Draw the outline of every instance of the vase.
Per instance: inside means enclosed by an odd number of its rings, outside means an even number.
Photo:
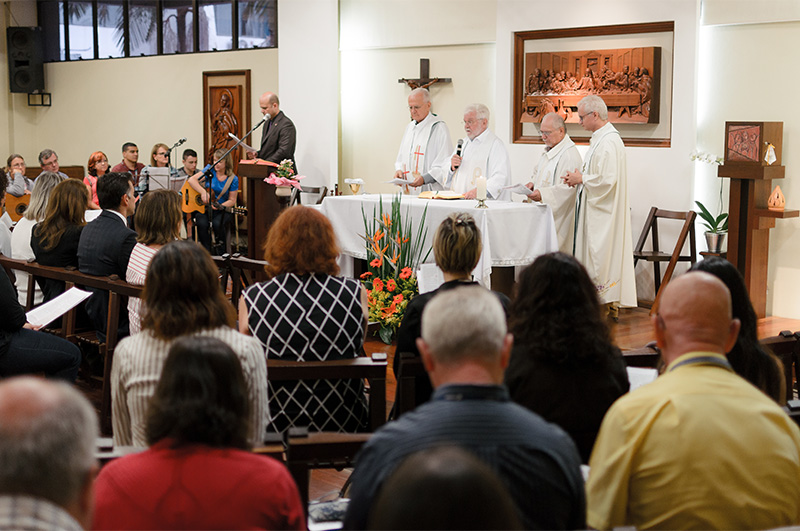
[[[275,191],[276,196],[281,197],[290,197],[291,195],[292,187],[289,185],[277,185]]]
[[[713,232],[705,232],[705,236],[708,249],[708,252],[715,253],[722,253],[722,246],[724,245],[727,232],[721,232],[717,233]]]

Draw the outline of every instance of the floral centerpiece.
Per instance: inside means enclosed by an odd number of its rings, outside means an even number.
[[[298,182],[306,176],[295,176],[295,172],[293,168],[293,161],[289,159],[284,159],[281,162],[269,176],[264,179],[264,182],[275,185],[277,187],[285,187],[283,188],[293,187],[302,192],[302,188]]]
[[[362,207],[365,230],[363,237],[366,243],[368,271],[362,274],[360,278],[367,291],[369,315],[369,322],[379,323],[379,336],[385,343],[390,344],[401,323],[408,303],[418,292],[417,280],[414,272],[422,261],[428,258],[430,247],[422,257],[424,239],[427,233],[425,227],[426,207],[415,232],[410,215],[405,221],[401,209],[401,195],[397,194],[392,200],[390,212],[384,212],[382,200],[374,207],[372,217],[369,221]]]

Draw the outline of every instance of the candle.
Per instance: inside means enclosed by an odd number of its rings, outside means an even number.
[[[486,200],[487,196],[487,178],[481,176],[476,179],[476,188],[477,186],[476,195],[476,199],[481,200]]]

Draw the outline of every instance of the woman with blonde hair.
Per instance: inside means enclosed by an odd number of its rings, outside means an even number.
[[[33,227],[31,238],[31,246],[39,264],[47,266],[65,267],[72,266],[78,268],[78,245],[85,222],[85,213],[90,201],[89,190],[82,181],[75,179],[66,179],[54,188],[48,203],[45,219]],[[52,279],[42,279],[40,285],[44,294],[44,300],[48,301],[64,292],[65,283]]]
[[[126,281],[131,284],[138,285],[144,285],[147,269],[153,257],[162,246],[179,238],[181,221],[180,198],[179,194],[171,190],[164,189],[150,192],[143,196],[136,211],[134,220],[138,233],[137,242],[131,253],[126,274]],[[129,322],[131,335],[138,333],[141,329],[141,299],[132,296],[128,301]]]
[[[214,152],[214,160],[218,161],[212,167],[210,163],[201,171],[189,178],[189,185],[201,196],[202,202],[208,206],[205,212],[196,213],[194,219],[199,241],[205,248],[214,254],[222,254],[226,247],[226,228],[234,218],[230,209],[236,205],[239,187],[238,177],[233,173],[233,163],[231,153],[222,158],[226,151],[221,149]],[[212,251],[209,226],[213,227],[215,245]],[[207,172],[211,175],[210,192],[204,176]]]
[[[298,205],[285,210],[278,217],[270,229],[265,246],[266,273],[270,280],[249,286],[243,294],[239,306],[239,331],[254,335],[261,344],[268,358],[289,361],[323,361],[355,358],[360,355],[365,335],[367,310],[366,292],[356,279],[340,277],[337,262],[338,250],[333,229],[328,219],[316,210]],[[280,433],[291,427],[307,427],[312,431],[328,431],[351,432],[365,429],[368,417],[362,380],[321,380],[289,382],[270,381],[270,410],[274,429]]]

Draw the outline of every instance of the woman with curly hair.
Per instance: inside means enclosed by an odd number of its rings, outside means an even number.
[[[587,463],[602,420],[607,410],[615,400],[628,391],[629,385],[626,368],[619,349],[613,344],[610,332],[603,316],[596,289],[583,266],[572,256],[562,253],[552,253],[541,256],[521,274],[518,285],[518,295],[511,307],[510,330],[514,337],[514,345],[505,378],[512,400],[538,414],[548,421],[557,424],[570,435],[578,448],[583,462]]]
[[[267,358],[289,361],[322,361],[355,358],[361,353],[366,329],[367,304],[365,291],[357,280],[338,276],[338,250],[332,226],[326,217],[316,210],[298,205],[285,210],[270,228],[265,246],[267,281],[255,284],[245,290],[239,304],[239,331],[254,335],[264,348]],[[359,380],[321,380],[291,382],[269,381],[271,424],[279,433],[293,426],[307,426],[312,431],[330,431],[351,432],[365,429],[368,417],[363,382]]]
[[[709,257],[692,265],[689,271],[700,271],[709,273],[719,278],[729,289],[731,296],[733,318],[739,319],[741,325],[737,341],[732,350],[727,354],[727,358],[735,372],[744,378],[780,404],[785,403],[785,383],[782,364],[777,357],[760,344],[757,334],[757,318],[741,274],[735,266],[725,259],[717,257]]]
[[[109,165],[107,157],[103,152],[98,151],[91,154],[87,164],[88,174],[83,181],[91,190],[91,209],[95,210],[100,209],[97,193],[97,183],[100,177],[109,171]]]

